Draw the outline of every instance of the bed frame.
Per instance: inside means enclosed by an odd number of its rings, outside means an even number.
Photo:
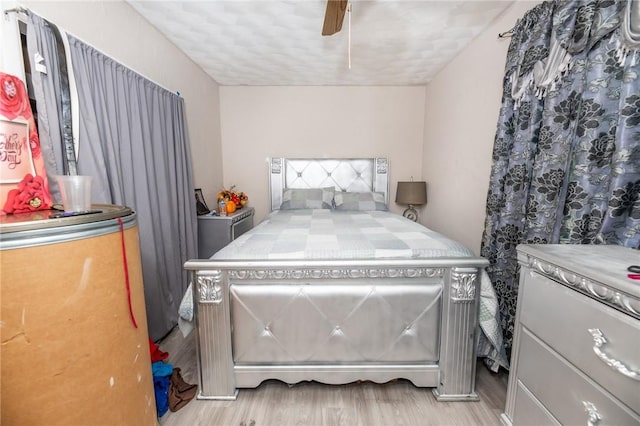
[[[329,384],[341,384],[364,380],[381,383],[400,378],[408,379],[417,387],[430,387],[438,401],[478,400],[475,390],[476,342],[479,295],[479,270],[489,263],[480,257],[457,258],[362,260],[305,260],[252,261],[190,260],[185,264],[194,286],[194,310],[199,390],[198,399],[235,399],[239,388],[255,388],[264,380],[277,379],[291,384],[311,380]],[[384,158],[352,159],[294,159],[272,158],[270,164],[271,208],[278,209],[281,203],[282,189],[335,186],[337,191],[383,191],[388,202],[388,160]]]

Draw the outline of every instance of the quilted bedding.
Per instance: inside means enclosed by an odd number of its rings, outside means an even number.
[[[237,239],[214,255],[213,259],[366,259],[456,257],[474,256],[472,252],[464,246],[401,216],[383,211],[341,211],[324,209],[312,210],[280,210],[273,213],[249,233]]]
[[[266,220],[216,253],[211,259],[250,259],[254,260],[277,259],[369,259],[402,258],[473,257],[473,252],[463,245],[425,227],[395,214],[383,211],[342,211],[326,209],[308,210],[281,210],[273,212]],[[507,368],[508,364],[502,342],[502,337],[499,325],[499,313],[496,295],[487,274],[483,273],[481,277],[481,299],[479,320],[482,332],[478,344],[478,355],[486,358],[487,365],[496,372],[500,366]],[[191,321],[193,314],[193,303],[190,285],[179,309],[183,331],[187,321]]]

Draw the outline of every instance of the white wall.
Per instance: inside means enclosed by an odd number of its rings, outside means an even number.
[[[366,157],[387,156],[390,162],[391,209],[402,212],[401,207],[394,204],[396,181],[421,178],[425,92],[424,87],[255,87],[225,86],[220,88],[221,118],[224,183],[227,187],[235,185],[250,196],[249,204],[256,208],[256,220],[260,221],[270,211],[267,158],[272,157]]]
[[[501,101],[505,61],[510,38],[500,39],[497,34],[511,29],[522,16],[539,2],[517,1],[509,8],[485,31],[480,35],[430,82],[426,89],[424,146],[423,154],[422,173],[428,184],[428,202],[420,222],[431,228],[461,242],[479,254],[481,238],[484,226],[486,199],[490,174],[493,144]]]
[[[221,185],[222,179],[218,84],[196,65],[126,3],[121,1],[90,1],[85,2],[41,1],[26,0],[17,3],[31,10],[104,53],[169,90],[177,92],[184,98],[193,164],[194,184],[198,187],[202,187],[207,200],[213,199],[214,191]],[[16,2],[3,2],[3,7],[14,6]]]
[[[216,192],[224,186],[237,185],[238,189],[247,192],[260,220],[268,213],[268,179],[266,158],[274,156],[324,157],[388,156],[390,160],[392,211],[401,212],[404,207],[393,204],[396,182],[411,178],[427,180],[429,203],[421,212],[421,223],[464,243],[478,253],[483,226],[494,133],[500,104],[505,57],[509,39],[498,39],[496,34],[508,30],[537,2],[517,1],[467,48],[436,76],[426,89],[422,87],[220,87],[126,3],[109,1],[73,2],[27,0],[19,2],[120,62],[173,91],[179,91],[185,100],[192,151],[195,185],[203,188],[206,201],[213,207]],[[3,1],[3,7],[13,6],[14,2]]]

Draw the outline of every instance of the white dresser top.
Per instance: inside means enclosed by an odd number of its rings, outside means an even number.
[[[633,311],[640,308],[637,302],[640,298],[640,280],[634,280],[627,277],[628,273],[627,268],[632,265],[640,265],[640,251],[616,245],[578,245],[559,244],[555,245],[518,245],[518,258],[521,263],[530,264],[532,257],[548,263],[548,265],[538,264],[536,269],[544,274],[552,276],[562,282],[599,299],[604,299],[621,310],[628,312],[629,308]],[[614,294],[604,294],[608,289],[630,296],[632,306],[621,306],[627,304]],[[573,272],[576,277],[568,277],[566,273],[560,272],[558,268]]]

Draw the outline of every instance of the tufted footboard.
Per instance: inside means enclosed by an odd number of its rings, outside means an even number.
[[[440,258],[436,259],[339,261],[240,261],[196,260],[185,263],[194,284],[194,300],[197,336],[197,357],[199,376],[199,399],[235,399],[238,388],[255,387],[266,379],[277,379],[289,383],[311,380],[329,384],[341,384],[365,379],[381,383],[398,378],[408,379],[420,387],[431,387],[438,400],[476,400],[475,383],[475,349],[479,296],[479,270],[488,263],[483,258]]]

